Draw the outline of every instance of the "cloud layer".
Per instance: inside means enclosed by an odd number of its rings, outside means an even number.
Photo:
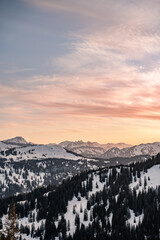
[[[82,138],[86,140],[96,140],[97,137],[101,142],[108,141],[122,141],[123,139],[131,143],[142,141],[158,140],[159,132],[155,129],[159,127],[160,113],[160,103],[159,99],[160,93],[159,89],[160,85],[160,35],[159,28],[160,18],[159,14],[160,8],[160,2],[155,0],[137,1],[92,1],[84,1],[76,2],[72,0],[64,1],[37,0],[27,1],[22,1],[44,16],[53,16],[57,13],[57,19],[61,19],[66,24],[67,40],[63,42],[63,48],[66,47],[66,51],[55,56],[50,57],[48,61],[51,71],[47,74],[38,74],[27,77],[22,77],[16,76],[10,81],[0,80],[0,116],[1,114],[0,126],[4,129],[3,136],[6,128],[10,128],[13,133],[19,128],[23,136],[23,127],[29,130],[31,135],[43,133],[46,141],[54,135],[55,141],[60,141],[66,138],[77,139]],[[18,71],[23,73],[27,69],[34,70],[34,68],[23,66],[23,68],[15,67]],[[68,28],[71,19],[76,22],[73,29]],[[9,68],[6,72],[15,73]],[[101,135],[105,133],[105,137]],[[36,140],[42,138],[37,137]]]

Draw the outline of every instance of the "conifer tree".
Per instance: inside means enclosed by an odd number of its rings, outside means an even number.
[[[88,212],[86,208],[84,211],[84,221],[88,221]]]
[[[7,240],[16,240],[18,236],[18,229],[16,225],[16,220],[17,216],[16,218],[15,208],[15,204],[12,204],[10,210],[10,211],[7,218],[6,219],[4,226],[4,232],[3,230],[1,238]]]

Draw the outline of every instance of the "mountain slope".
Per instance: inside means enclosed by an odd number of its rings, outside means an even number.
[[[57,188],[51,187],[37,189],[31,193],[3,200],[0,200],[0,217],[2,217],[2,223],[4,223],[7,210],[11,202],[15,202],[18,219],[18,224],[20,228],[22,239],[30,240],[38,239],[49,240],[53,239],[58,240],[62,239],[67,240],[79,239],[83,240],[88,239],[93,239],[97,240],[106,239],[111,240],[124,239],[145,240],[147,235],[148,240],[159,240],[160,218],[159,220],[160,208],[160,154],[155,159],[149,160],[145,162],[133,164],[129,167],[123,166],[108,168],[87,173],[83,173],[68,180]],[[155,183],[155,173],[156,172],[157,180]]]
[[[0,158],[2,158],[11,159],[15,161],[26,160],[36,159],[41,160],[39,159],[54,158],[60,158],[73,160],[77,160],[81,157],[78,157],[73,154],[66,152],[67,151],[59,146],[53,145],[55,146],[41,145],[35,145],[23,147],[18,147],[10,148],[9,150],[5,150],[4,148],[7,145],[2,145],[3,148],[4,150],[1,150],[0,154]]]
[[[74,175],[85,170],[101,168],[112,165],[123,164],[127,164],[133,161],[144,161],[147,156],[143,156],[142,158],[136,157],[131,159],[119,158],[111,159],[110,161],[103,159],[86,158],[68,151],[61,147],[55,144],[41,145],[32,145],[23,139],[18,137],[8,140],[4,142],[0,142],[0,198],[5,197],[25,192],[31,191],[38,187],[42,186],[46,186],[49,184],[53,184],[57,185],[61,184],[62,180]]]
[[[132,162],[142,162],[147,160],[147,156],[140,157],[135,157],[128,159],[122,158],[116,158],[109,161],[104,159],[97,160],[93,159],[80,158],[79,160],[70,160],[58,158],[47,158],[40,160],[37,159],[33,160],[27,160],[11,161],[4,159],[0,159],[0,198],[27,192],[31,191],[38,187],[45,186],[52,184],[57,185],[61,184],[63,180],[75,175],[83,171],[97,169],[112,166],[117,166],[121,164],[125,164],[127,165]]]
[[[4,151],[8,149],[9,148],[8,145],[2,142],[0,142],[0,151]]]
[[[0,198],[2,198],[10,196],[28,192],[33,190],[38,187],[46,186],[50,184],[54,185],[58,185],[62,183],[63,179],[73,176],[85,170],[86,168],[86,161],[79,160],[75,161],[73,160],[59,159],[53,158],[55,159],[37,160],[24,161],[14,162],[0,162]],[[93,168],[94,166],[88,164],[88,168]]]

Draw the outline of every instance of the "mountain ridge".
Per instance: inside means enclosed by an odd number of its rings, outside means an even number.
[[[73,159],[73,156],[66,154],[68,156],[65,156],[64,152],[68,151],[73,155],[77,155],[87,158],[91,158],[108,159],[117,157],[130,158],[135,156],[144,155],[151,155],[149,156],[155,155],[160,152],[160,142],[146,143],[141,144],[132,146],[128,144],[124,143],[120,143],[114,144],[110,143],[104,144],[100,144],[96,142],[83,142],[82,140],[73,142],[71,141],[65,141],[58,144],[53,143],[45,144],[35,144],[28,142],[22,137],[17,137],[1,141],[0,142],[0,158],[5,157],[9,158],[9,154],[14,159],[19,159],[26,159],[39,158],[41,159],[51,157],[58,157],[57,150],[58,152],[62,151],[65,158],[69,158]],[[5,154],[5,151],[11,149],[11,148],[15,149],[12,152]]]
[[[129,148],[117,149],[119,148],[112,148],[110,149],[100,156],[100,157],[105,159],[108,158],[108,159],[114,157],[130,157],[128,158],[135,156],[149,154],[150,156],[158,154],[160,151],[160,142],[152,142],[154,143],[141,144],[133,146]]]

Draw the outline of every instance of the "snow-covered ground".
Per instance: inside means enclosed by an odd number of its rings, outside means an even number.
[[[37,145],[35,146],[19,147],[15,148],[14,153],[10,153],[8,154],[4,153],[3,155],[1,154],[0,153],[0,157],[4,157],[7,159],[12,159],[15,161],[24,160],[37,159],[56,158],[68,159],[73,160],[77,160],[81,158],[73,154],[66,152],[66,150],[61,147],[56,145],[52,146],[44,145]],[[6,150],[7,145],[2,143],[1,144],[1,149]]]
[[[92,206],[90,210],[87,210],[87,201],[86,197],[83,197],[79,195],[78,198],[74,196],[72,200],[68,202],[67,212],[64,214],[64,218],[65,218],[67,223],[70,222],[70,229],[67,233],[68,236],[69,234],[73,235],[76,229],[75,222],[76,213],[77,214],[79,214],[80,219],[80,223],[86,225],[84,226],[88,226],[90,221],[90,216],[92,212],[93,206]],[[17,220],[19,227],[22,223],[23,226],[28,226],[30,230],[30,232],[33,224],[34,224],[35,229],[36,229],[42,225],[40,224],[45,224],[45,220],[40,220],[38,223],[36,220],[37,216],[37,212],[35,208],[34,210],[30,212],[30,215],[34,216],[35,221],[33,222],[30,221],[29,217],[25,217]],[[88,196],[89,197],[93,194],[95,194],[100,191],[102,191],[105,184],[105,182],[100,182],[100,180],[99,175],[94,174],[93,176],[93,180],[92,185],[93,183],[92,191],[89,191]],[[22,238],[28,240],[37,239],[39,238],[34,238],[29,235],[28,237],[26,234],[22,234]],[[84,221],[84,210],[87,211],[88,219],[89,220]],[[61,218],[61,215],[59,215],[58,219],[55,223],[56,226],[58,226],[58,222]],[[5,222],[6,214],[2,219],[2,223],[4,223]],[[21,201],[20,204],[25,204],[25,201]],[[75,208],[75,213],[73,213],[73,208]],[[82,183],[86,185],[86,181],[85,181]]]
[[[2,142],[0,142],[0,151],[4,151],[8,149],[9,148],[8,145]]]
[[[18,226],[19,229],[22,223],[23,226],[27,226],[30,230],[31,233],[32,227],[34,227],[36,229],[40,228],[40,226],[45,225],[45,220],[43,220],[43,219],[37,222],[37,211],[35,208],[32,212],[31,210],[28,217],[26,217],[17,219],[16,222]],[[37,240],[40,238],[31,237],[31,235],[23,234],[21,234],[23,240],[30,240],[35,239],[33,240]],[[3,226],[5,226],[6,220],[9,217],[6,215],[5,214],[2,218],[2,222]],[[18,202],[22,205],[24,205],[26,201],[20,201],[22,202]],[[33,222],[33,218],[35,219]],[[5,229],[6,228],[2,229],[5,230]]]
[[[150,187],[155,188],[160,185],[160,165],[154,165],[154,166],[149,169],[148,169],[147,173],[143,172],[141,172],[141,174],[140,178],[136,178],[138,179],[134,182],[130,184],[130,187],[133,191],[133,188],[136,188],[137,192],[138,194],[138,192],[143,190],[146,189],[146,192]]]
[[[90,216],[92,213],[93,205],[90,210],[87,210],[87,201],[86,197],[83,197],[79,194],[78,198],[74,196],[72,200],[68,202],[67,212],[64,214],[64,218],[65,218],[67,223],[70,222],[70,231],[67,232],[68,235],[73,235],[76,229],[75,223],[75,219],[77,213],[78,214],[80,219],[80,223],[87,227],[89,224],[91,220],[90,221]],[[100,180],[99,175],[94,174],[92,185],[93,183],[92,191],[89,191],[88,195],[88,199],[92,194],[95,194],[100,191],[102,191],[105,184],[105,182],[100,182]],[[84,210],[86,211],[88,218],[88,220],[84,221]],[[61,217],[60,215],[56,223],[56,225],[58,225],[58,221],[62,218]],[[75,209],[75,214],[73,210],[73,209]],[[86,184],[86,182],[82,182],[85,184]]]
[[[110,173],[113,173],[113,168],[109,168],[106,172],[101,171],[101,176],[103,175],[105,179],[104,183],[100,181],[99,170],[89,174],[87,180],[82,182],[82,186],[87,186],[87,181],[92,179],[92,190],[88,192],[88,196],[83,198],[79,192],[77,197],[73,196],[72,200],[68,201],[67,211],[64,215],[67,225],[67,236],[74,234],[76,230],[76,226],[75,222],[76,216],[79,216],[80,224],[80,228],[82,224],[87,227],[93,220],[92,216],[94,205],[87,209],[87,204],[88,200],[92,195],[96,195],[97,192],[103,191],[103,190],[111,187],[106,185],[107,180],[109,179]],[[145,172],[141,171],[139,179],[136,175],[136,179],[135,183],[133,177],[133,181],[129,186],[132,191],[136,187],[137,193],[145,189],[146,191],[150,188],[155,188],[160,185],[160,163],[159,165],[155,165],[149,169]],[[24,227],[27,226],[31,229],[34,225],[35,229],[45,224],[45,220],[43,219],[37,222],[37,210],[36,208],[32,211],[31,211],[28,217],[25,217],[21,219],[18,219],[19,227],[22,223]],[[130,225],[131,227],[135,227],[143,221],[144,216],[143,212],[138,216],[136,216],[132,209],[128,209],[130,217],[126,222],[126,225]],[[39,238],[34,238],[29,235],[23,234],[22,239],[30,240],[35,239]],[[112,226],[113,211],[109,216],[106,216],[106,221],[109,221]],[[62,214],[58,214],[58,218],[55,222],[56,228],[60,220],[61,220]],[[117,167],[115,171],[117,175],[121,174],[122,167]],[[28,172],[28,179],[32,180],[33,174]],[[106,211],[110,205],[108,198],[107,203],[105,207]],[[117,203],[119,194],[116,193],[115,197]],[[40,175],[38,181],[41,181],[44,177]],[[16,175],[12,175],[12,180],[14,181]],[[0,180],[3,181],[3,177],[0,173]],[[83,219],[85,214],[87,215],[87,219]],[[21,175],[19,180],[22,185]],[[25,201],[23,201],[19,204],[25,204]],[[7,170],[7,174],[9,175],[9,170]],[[5,217],[2,218],[3,222],[4,222]],[[31,216],[32,216],[32,221],[31,220],[29,216]],[[49,193],[45,193],[46,197]],[[61,238],[57,237],[56,239],[58,240]],[[4,169],[0,169],[1,171]],[[34,222],[33,220],[34,215]],[[37,163],[40,164],[40,162]],[[129,167],[124,167],[127,168]]]
[[[4,192],[6,187],[7,189],[8,183],[9,182],[11,182],[13,184],[17,184],[18,181],[19,186],[22,186],[23,188],[27,188],[27,185],[25,180],[23,176],[23,174],[26,174],[26,172],[24,168],[22,168],[20,172],[15,172],[13,168],[12,167],[8,168],[5,168],[5,171],[4,169],[0,167],[0,186],[2,183],[4,187],[3,190]],[[27,171],[27,182],[28,180],[31,184],[33,180],[37,182],[39,187],[43,186],[45,173],[43,172],[42,172],[39,174],[38,172],[36,176],[32,171]],[[7,182],[6,181],[5,175],[9,176],[8,177]],[[9,173],[13,172],[12,173],[12,174]]]
[[[142,223],[143,217],[144,219],[144,214],[142,213],[141,215],[137,216],[135,216],[135,212],[134,214],[133,210],[129,209],[130,213],[130,217],[126,222],[127,224],[131,224],[129,225],[133,227],[134,225],[134,227],[138,226],[139,223]]]

